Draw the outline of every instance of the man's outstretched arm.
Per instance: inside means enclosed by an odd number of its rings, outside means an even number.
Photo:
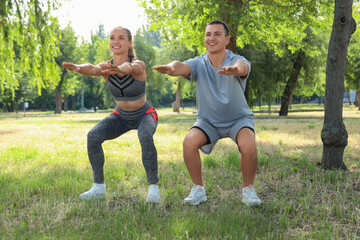
[[[185,63],[178,61],[174,61],[166,65],[162,65],[156,66],[153,68],[160,73],[165,74],[167,74],[171,76],[178,76],[189,77],[191,73],[191,67],[186,63]]]
[[[249,68],[248,64],[241,60],[239,60],[232,66],[226,66],[222,67],[222,69],[217,72],[220,74],[229,75],[233,75],[242,77],[246,77],[247,76],[249,72]]]

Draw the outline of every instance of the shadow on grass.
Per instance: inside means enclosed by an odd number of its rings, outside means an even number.
[[[0,130],[0,136],[5,135],[9,135],[19,132],[18,130]]]

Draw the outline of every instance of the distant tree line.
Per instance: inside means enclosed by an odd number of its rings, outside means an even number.
[[[322,99],[325,93],[325,77],[326,57],[331,29],[333,2],[328,0],[316,1],[257,1],[257,5],[250,1],[233,1],[223,0],[219,1],[177,0],[175,5],[173,1],[137,0],[144,8],[149,20],[149,26],[138,30],[134,35],[134,45],[137,57],[146,63],[147,79],[147,99],[155,106],[172,106],[175,111],[179,111],[186,104],[195,105],[196,99],[195,84],[183,78],[160,75],[152,70],[155,65],[168,63],[173,60],[183,61],[204,53],[203,34],[205,24],[210,20],[221,19],[227,22],[231,30],[229,49],[251,60],[252,68],[246,91],[249,106],[266,106],[270,109],[272,104],[281,103],[280,115],[286,115],[293,101],[297,99],[308,99],[317,96]],[[66,71],[60,64],[64,61],[96,64],[111,58],[108,46],[108,33],[104,32],[104,26],[100,25],[97,31],[91,35],[90,41],[79,40],[71,25],[61,29],[56,18],[51,17],[51,10],[57,8],[58,1],[47,1],[47,6],[38,1],[31,1],[31,8],[26,7],[27,1],[18,1],[18,6],[11,0],[7,0],[0,3],[0,111],[12,112],[21,109],[24,101],[29,102],[30,109],[59,112],[79,110],[82,106],[87,109],[108,109],[114,107],[114,102],[106,87],[105,82],[99,77],[88,77]],[[356,90],[359,98],[360,82],[360,36],[357,30],[353,35],[349,45],[345,81],[345,90]],[[359,3],[355,0],[354,9],[354,18],[359,20]],[[81,101],[83,95],[83,106]]]

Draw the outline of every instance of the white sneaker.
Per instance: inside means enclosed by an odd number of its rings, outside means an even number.
[[[83,199],[89,200],[92,199],[105,198],[106,188],[105,184],[100,184],[94,183],[90,190],[81,194],[80,193],[80,198]]]
[[[242,202],[249,206],[257,206],[261,204],[262,203],[260,199],[258,197],[255,191],[255,190],[252,185],[250,185],[242,189],[243,197]]]
[[[147,195],[146,203],[160,203],[160,191],[157,185],[156,184],[152,184],[149,186],[148,193],[148,197]]]
[[[208,201],[205,193],[205,189],[203,186],[197,185],[194,184],[194,185],[189,196],[186,198],[184,200],[185,203],[188,203],[192,205],[198,205],[202,202]]]

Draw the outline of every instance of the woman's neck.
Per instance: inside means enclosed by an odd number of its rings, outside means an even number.
[[[113,57],[113,64],[116,65],[120,65],[125,62],[128,62],[129,61],[129,57],[127,55],[123,55],[122,53],[122,55],[114,54]]]

